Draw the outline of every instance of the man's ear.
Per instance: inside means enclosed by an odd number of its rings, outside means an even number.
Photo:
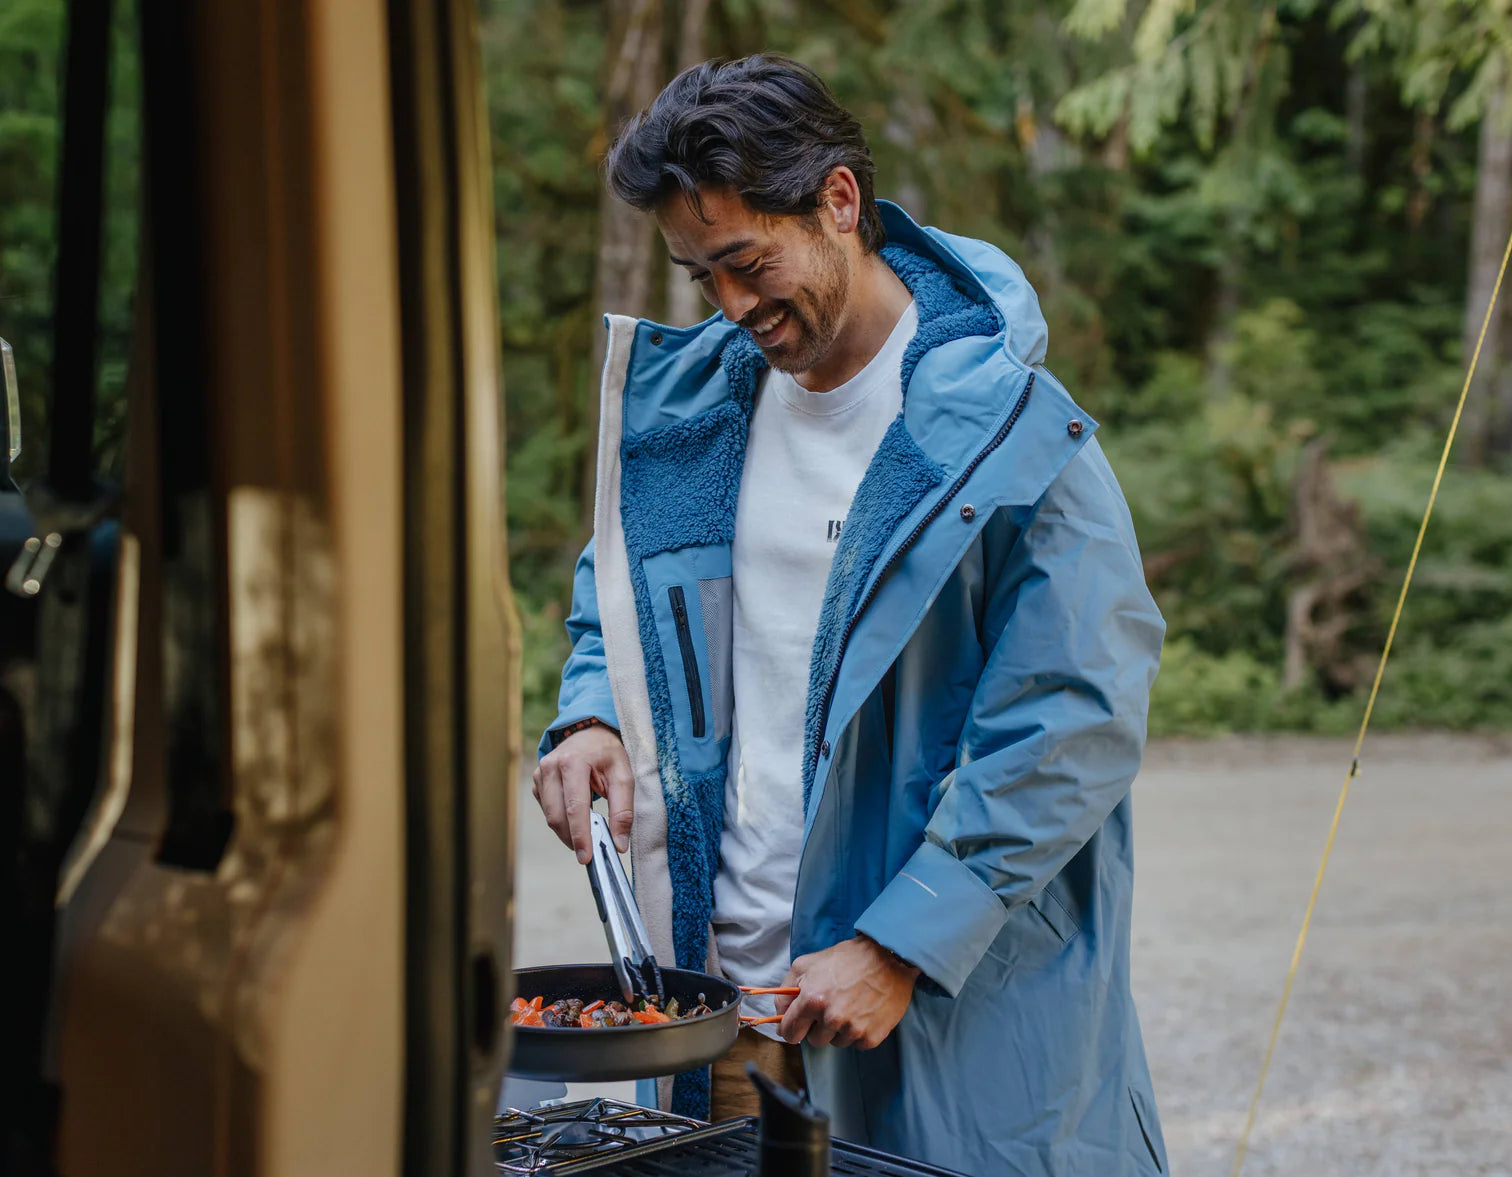
[[[858,183],[853,173],[847,166],[842,165],[835,168],[827,178],[822,202],[829,208],[836,230],[842,234],[855,232],[859,228],[861,217],[861,196]]]

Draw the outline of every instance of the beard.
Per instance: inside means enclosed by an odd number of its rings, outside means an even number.
[[[742,320],[741,326],[763,323],[780,312],[786,313],[794,330],[790,340],[770,346],[763,345],[759,337],[753,336],[770,367],[792,374],[809,371],[819,363],[834,343],[843,322],[851,280],[849,262],[840,246],[820,232],[816,233],[815,270],[810,280],[801,286],[796,298],[760,306]]]

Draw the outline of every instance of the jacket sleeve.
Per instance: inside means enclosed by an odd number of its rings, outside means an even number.
[[[987,657],[959,743],[957,766],[937,787],[938,803],[927,825],[923,843],[857,921],[854,928],[911,962],[950,996],[957,994],[1014,909],[1032,900],[1094,834],[1128,791],[1142,759],[1149,697],[1165,627],[1148,590],[1125,501],[1099,446],[1090,441],[1066,467],[1035,507],[995,568],[988,552],[982,640]]]
[[[538,750],[538,756],[544,756],[555,747],[562,729],[583,719],[592,717],[618,729],[607,666],[594,580],[594,545],[591,539],[575,565],[572,607],[565,624],[573,646],[562,673],[557,715],[543,735]]]

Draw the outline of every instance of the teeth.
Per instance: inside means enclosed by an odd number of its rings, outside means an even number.
[[[751,328],[753,334],[760,336],[768,333],[777,326],[784,316],[785,312],[780,312],[764,323]]]

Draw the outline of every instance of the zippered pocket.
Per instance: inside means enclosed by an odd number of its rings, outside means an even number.
[[[733,678],[732,655],[733,633],[733,582],[730,576],[698,579],[698,596],[706,654],[706,676],[709,693],[708,727],[714,740],[723,740],[731,734],[733,707]]]
[[[682,585],[672,585],[668,591],[686,683],[692,723],[692,734],[695,739],[704,738],[706,721],[702,685],[699,673],[695,647],[690,626],[685,594]]]
[[[1143,1107],[1144,1102],[1139,1091],[1131,1085],[1128,1090],[1136,1121],[1146,1150],[1158,1173],[1164,1174],[1166,1169],[1146,1121],[1153,1125],[1156,1121],[1153,1116],[1146,1112]]]

